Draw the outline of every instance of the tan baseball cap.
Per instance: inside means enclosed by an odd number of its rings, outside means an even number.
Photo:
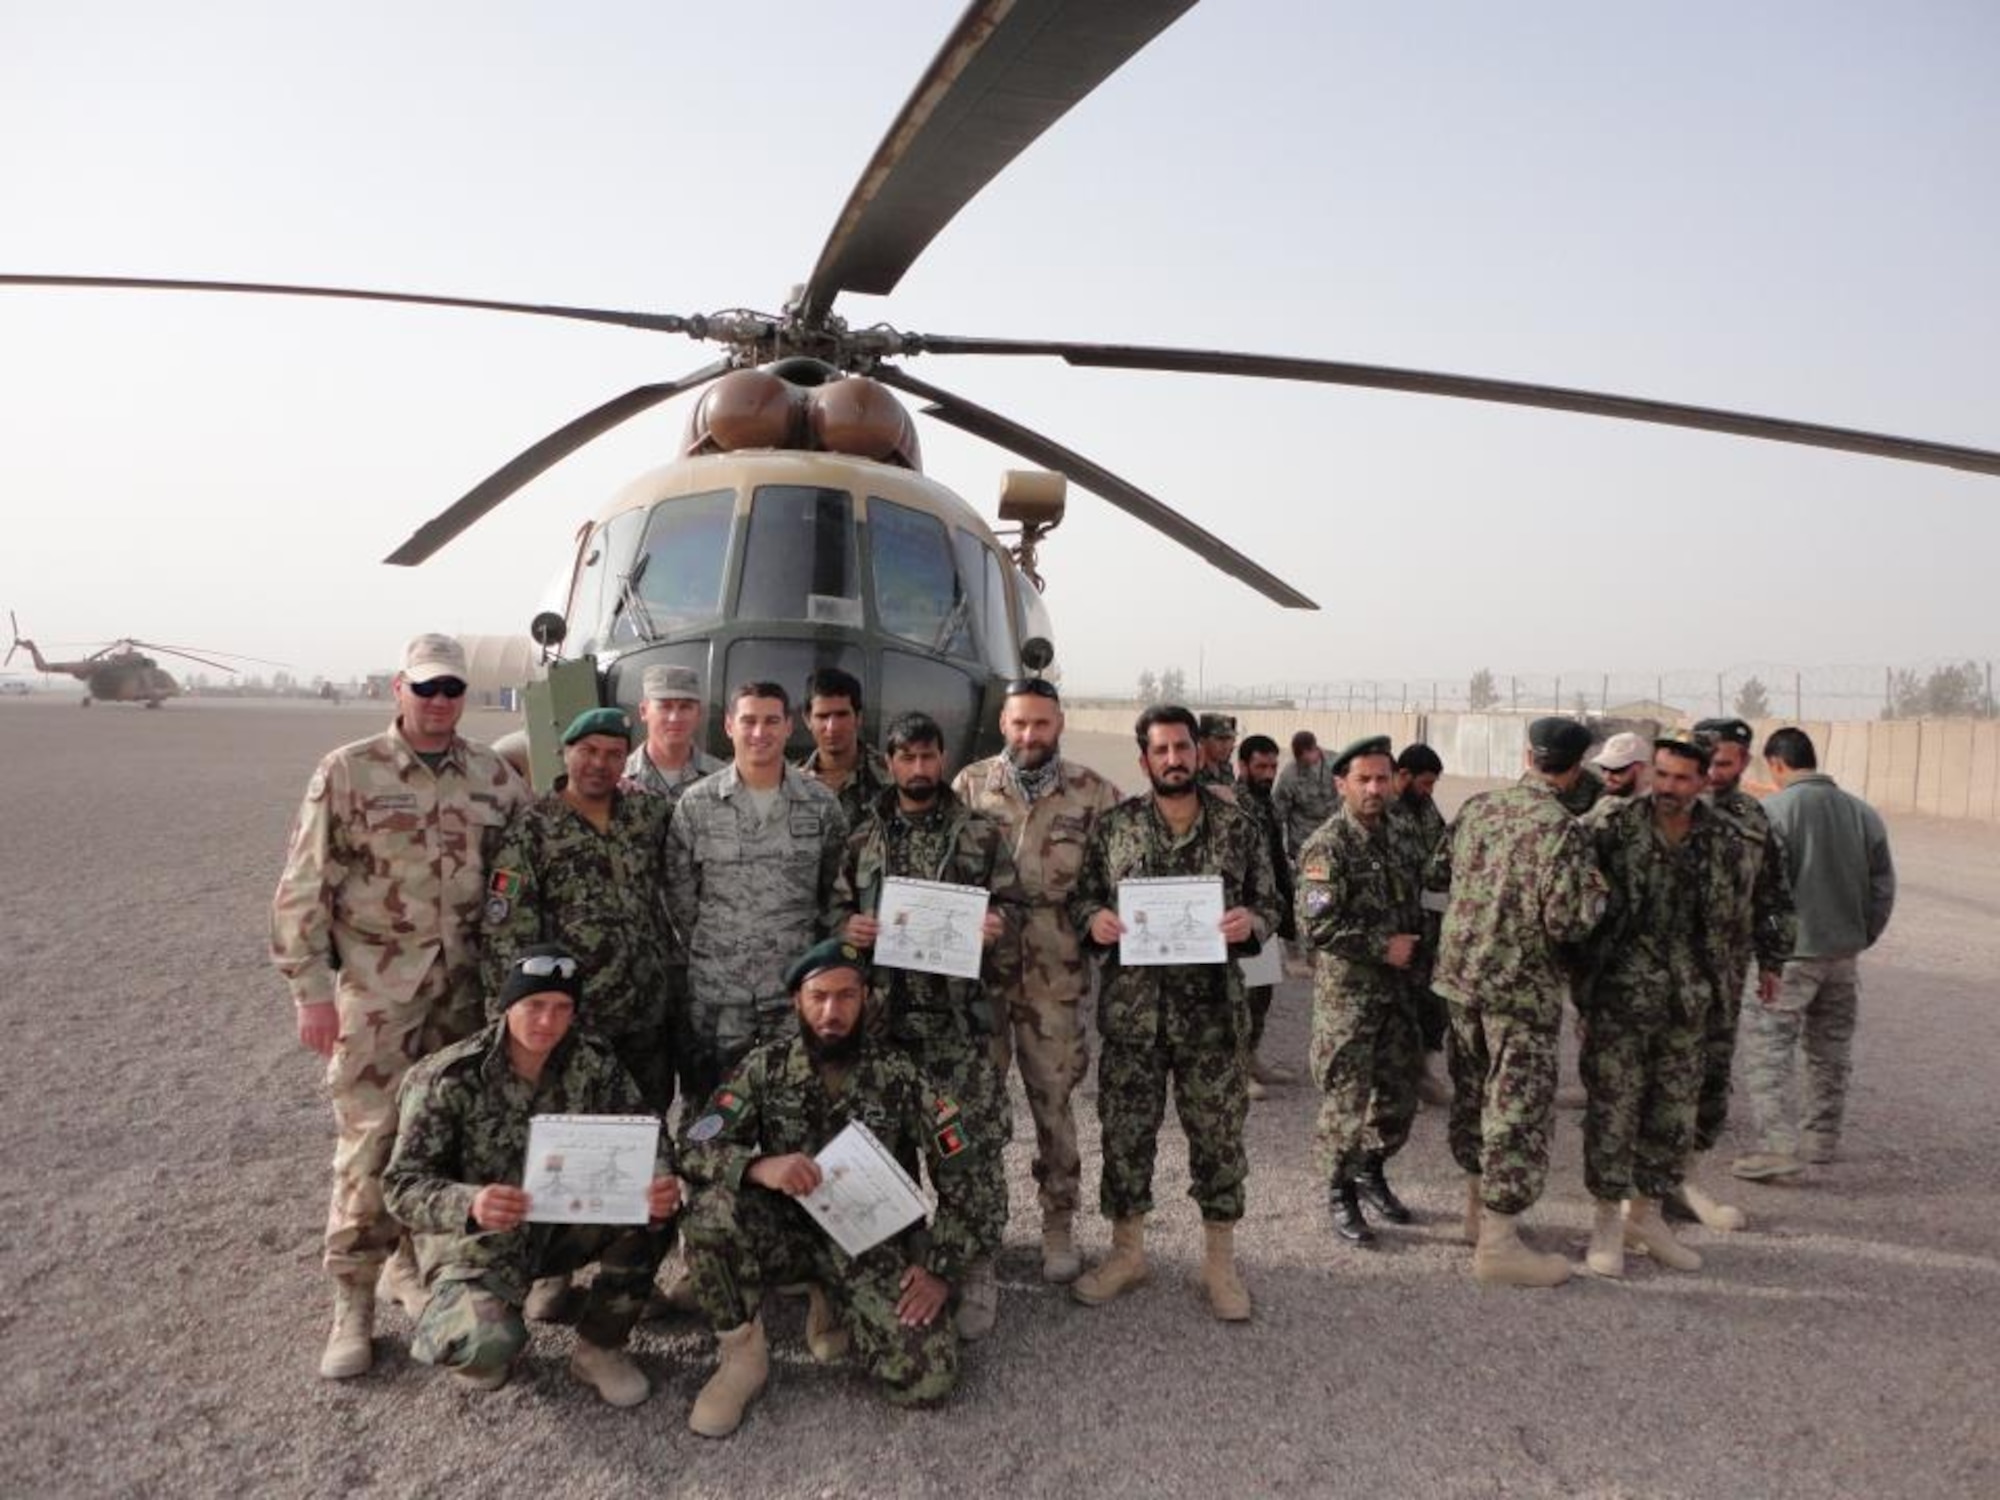
[[[410,683],[423,683],[442,678],[454,677],[462,681],[470,681],[465,650],[455,638],[441,634],[423,634],[412,639],[406,648],[401,676]]]
[[[654,701],[671,700],[693,700],[699,702],[703,697],[700,674],[694,669],[684,666],[662,664],[647,667],[642,674],[642,694],[645,699]]]
[[[1617,771],[1650,759],[1651,746],[1636,733],[1622,732],[1612,736],[1590,763],[1602,770]]]

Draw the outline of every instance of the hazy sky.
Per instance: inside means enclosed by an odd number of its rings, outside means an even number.
[[[1358,4],[1206,0],[1042,140],[948,228],[892,298],[845,298],[846,317],[924,331],[1238,347],[1546,381],[2000,447],[2000,7],[1968,3]],[[958,9],[955,3],[116,5],[0,3],[0,270],[307,282],[683,312],[778,305],[805,273],[860,168]],[[2000,479],[1658,428],[1408,396],[932,356],[915,373],[1024,420],[1152,490],[1322,602],[1320,614],[1286,613],[1083,492],[1045,555],[1060,658],[1073,685],[1123,687],[1146,665],[1205,663],[1209,681],[1865,662],[2000,654]],[[706,364],[711,351],[669,336],[476,313],[186,295],[0,289],[0,602],[46,639],[137,636],[252,653],[339,675],[384,664],[415,629],[520,630],[585,516],[679,438],[680,403],[636,420],[555,469],[418,571],[378,563],[415,526],[524,445],[616,392]],[[1008,454],[926,422],[926,467],[989,513]]]

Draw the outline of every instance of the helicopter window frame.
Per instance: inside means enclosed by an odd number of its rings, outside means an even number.
[[[620,640],[617,629],[623,590],[617,584],[629,569],[646,513],[636,509],[624,511],[593,527],[583,546],[568,617],[572,631],[583,628],[572,650],[579,656],[636,643],[631,638]]]
[[[941,518],[907,503],[872,494],[868,495],[868,554],[874,620],[881,633],[957,660],[981,662],[973,625],[974,601],[962,574],[950,526]],[[935,575],[939,567],[950,577],[953,602],[946,610],[923,617],[896,609],[884,582],[899,587],[899,597],[934,600],[940,593],[913,569],[927,564],[933,573],[930,584],[943,582]],[[913,580],[919,585],[913,592],[907,587]]]
[[[754,486],[743,529],[733,617],[744,620],[865,627],[865,591],[855,495],[841,486],[771,482]],[[789,560],[781,527],[805,525],[815,528],[810,553],[804,559],[806,576],[799,576],[798,563]],[[839,592],[828,591],[830,565],[844,575]],[[831,521],[816,508],[830,505],[845,512]],[[780,596],[790,596],[793,583],[799,584],[795,603],[784,603]],[[837,536],[839,556],[832,555],[831,539]],[[800,502],[809,501],[816,509],[808,513]],[[772,558],[787,559],[772,566]]]
[[[737,488],[725,486],[664,497],[648,507],[626,513],[644,518],[643,529],[610,605],[613,612],[604,633],[612,643],[628,646],[669,638],[683,631],[711,627],[723,618],[736,549]],[[697,606],[688,583],[709,584]],[[636,588],[626,589],[623,581],[642,568]],[[690,559],[701,570],[697,578],[685,567]],[[661,576],[669,566],[677,570],[672,578]],[[674,585],[672,595],[661,591],[662,585]]]
[[[1018,645],[1012,622],[1006,571],[993,545],[978,533],[965,527],[953,527],[951,533],[964,588],[973,596],[972,607],[976,630],[987,666],[999,676],[1010,678],[1020,675]]]

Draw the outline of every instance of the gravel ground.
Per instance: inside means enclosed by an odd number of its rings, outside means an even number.
[[[566,1377],[567,1331],[541,1330],[521,1378],[496,1396],[467,1396],[406,1358],[407,1323],[385,1311],[371,1377],[336,1385],[315,1377],[328,1297],[316,1266],[330,1128],[313,1060],[296,1046],[284,990],[264,959],[265,910],[293,804],[317,752],[373,730],[372,709],[178,702],[155,714],[43,697],[0,704],[0,1002],[5,1140],[0,1176],[0,1327],[11,1355],[0,1372],[0,1491],[17,1494],[455,1494],[555,1488],[586,1495],[1235,1494],[1990,1496],[2000,1492],[2000,1411],[1993,1351],[2000,1315],[2000,1192],[1986,1147],[2000,1126],[1992,1079],[2000,1045],[2000,831],[1907,818],[1891,822],[1904,885],[1897,923],[1868,963],[1847,1158],[1798,1187],[1740,1186],[1753,1228],[1729,1239],[1695,1233],[1710,1262],[1699,1277],[1636,1268],[1623,1285],[1580,1279],[1553,1293],[1477,1289],[1451,1231],[1459,1192],[1437,1112],[1427,1110],[1396,1174],[1420,1221],[1369,1254],[1333,1242],[1308,1154],[1315,1095],[1295,1087],[1254,1109],[1250,1215],[1239,1236],[1256,1322],[1227,1328],[1208,1318],[1193,1282],[1200,1238],[1175,1131],[1164,1145],[1153,1286],[1115,1306],[1086,1311],[1038,1281],[1032,1187],[1020,1145],[1010,1159],[1016,1220],[1002,1265],[1001,1329],[969,1355],[961,1394],[938,1413],[890,1411],[846,1371],[812,1367],[801,1348],[802,1303],[774,1308],[772,1386],[733,1442],[706,1444],[685,1432],[685,1410],[710,1366],[710,1341],[690,1323],[648,1324],[635,1345],[659,1390],[642,1409],[613,1413]],[[1536,1237],[1579,1253],[1588,1221],[1575,1116],[1566,1116]],[[1302,1058],[1309,996],[1293,981],[1274,1013],[1275,1051]],[[1085,736],[1070,750],[1130,782],[1129,744]],[[1082,1224],[1088,1251],[1108,1237],[1094,1216]],[[1094,1108],[1085,1100],[1086,1162],[1094,1162]],[[504,722],[474,715],[470,732],[490,738]]]

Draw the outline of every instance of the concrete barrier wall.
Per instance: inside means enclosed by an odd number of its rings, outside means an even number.
[[[1924,720],[1920,721],[1810,721],[1798,724],[1813,740],[1824,772],[1883,810],[2000,824],[2000,720]],[[1527,716],[1485,713],[1312,712],[1253,708],[1233,709],[1241,734],[1265,733],[1277,741],[1287,759],[1291,734],[1309,728],[1330,751],[1365,735],[1387,734],[1397,747],[1417,740],[1436,748],[1450,775],[1508,780],[1522,768]],[[1129,735],[1138,709],[1125,706],[1072,709],[1067,722],[1080,731]],[[1752,774],[1760,780],[1763,766],[1755,754],[1771,732],[1793,721],[1769,719],[1755,722]]]

